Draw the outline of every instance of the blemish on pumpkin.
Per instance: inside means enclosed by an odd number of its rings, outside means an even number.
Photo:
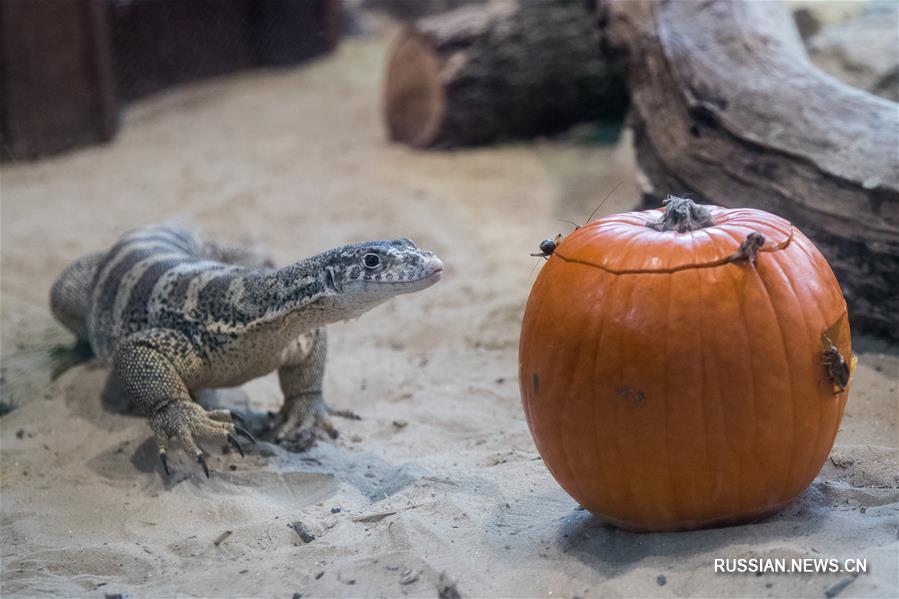
[[[645,403],[646,397],[643,392],[626,386],[620,386],[615,390],[618,396],[629,399],[635,404],[639,406],[643,405]]]
[[[534,391],[535,395],[539,394],[539,376],[536,372],[532,374],[532,384]]]

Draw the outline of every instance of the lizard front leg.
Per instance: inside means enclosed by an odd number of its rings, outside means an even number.
[[[227,410],[206,411],[192,400],[186,382],[202,369],[202,362],[189,340],[183,334],[163,329],[149,329],[132,335],[120,343],[113,356],[113,366],[125,389],[148,418],[155,437],[163,467],[168,475],[167,448],[169,438],[177,438],[184,449],[195,458],[209,477],[206,455],[197,442],[199,438],[230,444],[243,456],[243,450],[233,434],[240,434],[255,442],[248,432],[231,422],[231,413]]]
[[[295,451],[302,451],[313,445],[318,437],[336,438],[339,434],[328,418],[329,410],[323,398],[322,389],[327,349],[327,338],[325,329],[321,327],[301,336],[285,351],[284,361],[278,372],[280,386],[284,395],[284,403],[275,421],[274,436],[277,441]]]

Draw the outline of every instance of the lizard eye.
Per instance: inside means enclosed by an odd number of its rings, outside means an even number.
[[[381,259],[379,255],[372,253],[368,253],[363,256],[363,264],[366,269],[373,270],[379,267],[381,263]]]

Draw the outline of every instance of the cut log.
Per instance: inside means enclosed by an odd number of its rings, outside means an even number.
[[[596,34],[581,3],[568,1],[520,2],[505,0],[483,6],[470,6],[420,20],[403,30],[396,41],[389,62],[386,79],[385,115],[390,138],[417,147],[444,147],[480,144],[506,138],[518,138],[558,132],[577,122],[595,119],[605,114],[621,114],[627,103],[622,80],[598,51]]]
[[[837,81],[811,65],[787,8],[779,2],[691,1],[610,0],[600,5],[601,19],[611,49],[624,53],[632,108],[631,119],[645,199],[655,207],[667,194],[688,195],[695,200],[732,207],[756,207],[784,216],[810,236],[828,259],[844,291],[854,329],[899,339],[899,171],[896,152],[899,147],[899,105]]]

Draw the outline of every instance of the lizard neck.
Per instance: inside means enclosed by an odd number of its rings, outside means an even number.
[[[318,309],[332,293],[325,284],[321,262],[314,257],[287,266],[247,277],[245,285],[264,320],[276,324],[282,321],[293,320],[292,316],[302,313],[311,321],[312,326],[326,324],[326,311]]]
[[[245,277],[243,283],[246,297],[250,297],[255,309],[250,311],[257,315],[256,322],[291,329],[298,329],[298,334],[315,327],[326,325],[357,316],[353,310],[348,309],[341,290],[335,287],[333,274],[322,256],[315,256],[278,269],[251,274]]]

